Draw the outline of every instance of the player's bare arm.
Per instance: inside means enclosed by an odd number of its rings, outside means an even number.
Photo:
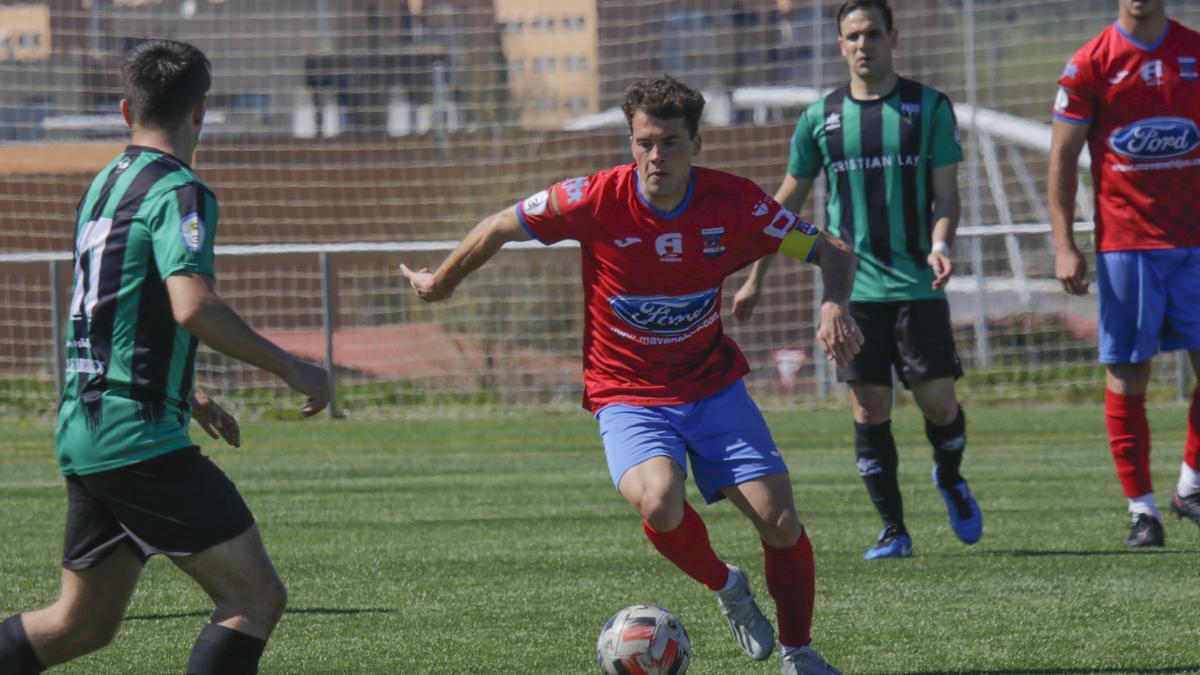
[[[192,412],[192,419],[197,422],[208,435],[215,439],[221,439],[233,447],[240,447],[240,428],[236,418],[216,402],[209,397],[207,393],[197,388],[193,392],[189,400]]]
[[[1052,135],[1049,159],[1048,206],[1052,226],[1055,251],[1055,274],[1067,293],[1075,295],[1087,294],[1088,284],[1085,279],[1088,267],[1087,261],[1076,245],[1073,229],[1078,177],[1078,158],[1086,142],[1090,125],[1085,123],[1073,123],[1055,119],[1052,123]]]
[[[460,282],[471,273],[482,266],[496,254],[505,243],[531,240],[530,236],[521,224],[517,212],[517,207],[513,206],[485,218],[476,225],[432,274],[426,269],[414,270],[401,263],[401,271],[409,281],[416,294],[424,301],[433,302],[449,298]]]
[[[958,163],[933,169],[934,208],[933,213],[932,250],[926,260],[936,276],[931,286],[935,289],[943,289],[953,272],[953,265],[949,255],[950,247],[953,243],[961,212],[957,176]]]
[[[207,346],[226,355],[276,374],[292,388],[309,397],[301,410],[307,417],[315,414],[327,406],[330,396],[328,377],[325,370],[295,357],[257,333],[216,294],[212,279],[205,275],[182,272],[167,277],[166,284],[175,321]]]
[[[854,284],[857,257],[849,246],[840,240],[822,232],[814,245],[813,263],[820,267],[824,290],[820,311],[821,317],[816,336],[828,359],[835,362],[839,367],[847,367],[863,346],[864,338],[849,311],[849,301]]]
[[[760,259],[753,264],[748,279],[735,295],[732,307],[732,314],[736,320],[747,320],[751,317],[755,306],[760,297],[764,281],[775,256],[771,255]],[[789,174],[785,174],[784,180],[774,197],[775,201],[794,213],[798,213],[805,203],[813,185],[813,179],[798,178]]]

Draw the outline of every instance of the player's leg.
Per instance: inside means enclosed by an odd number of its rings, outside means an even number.
[[[925,419],[925,433],[932,447],[934,461],[933,480],[944,500],[953,532],[964,543],[973,544],[982,537],[984,519],[977,503],[961,473],[961,466],[967,441],[965,416],[957,399],[954,381],[963,375],[954,340],[949,303],[943,298],[912,301],[900,306],[896,324],[902,379],[910,388],[915,400]]]
[[[836,673],[812,647],[811,631],[815,591],[815,568],[811,543],[806,531],[797,517],[789,473],[779,473],[765,476],[723,489],[723,494],[752,522],[762,539],[766,584],[776,605],[781,659],[805,665],[804,672],[823,667],[828,669],[820,672]]]
[[[0,673],[7,675],[28,675],[100,649],[112,641],[123,618],[144,563],[131,547],[122,545],[116,548],[93,567],[78,570],[62,569],[60,597],[52,606],[11,617],[0,624]]]
[[[214,602],[216,608],[195,642],[188,666],[189,675],[215,675],[225,673],[255,673],[268,638],[282,616],[287,601],[287,593],[266,552],[256,525],[231,539],[193,555],[171,558],[175,564],[197,581]]]
[[[849,384],[854,422],[856,467],[871,500],[884,524],[875,542],[864,555],[864,560],[911,556],[912,542],[905,525],[902,499],[898,479],[898,454],[891,427],[891,414],[893,399],[893,373],[899,359],[896,325],[899,303],[881,302],[852,302],[850,309],[864,336],[863,347],[847,368],[837,370],[838,379]]]
[[[1184,455],[1177,484],[1170,501],[1169,511],[1181,519],[1187,517],[1200,526],[1200,387],[1193,390],[1187,416],[1187,430]],[[1200,351],[1189,351],[1188,355],[1198,381],[1200,381]]]
[[[39,672],[41,668],[61,663],[101,648],[111,641],[123,617],[145,559],[101,499],[89,491],[80,477],[72,476],[66,479],[67,507],[60,596],[54,604],[46,608],[11,617],[0,624],[0,673],[7,675]]]
[[[1200,381],[1200,247],[1183,249],[1177,266],[1171,269],[1165,284],[1168,296],[1166,324],[1162,340],[1163,350],[1187,350],[1194,372]],[[1192,394],[1187,416],[1187,433],[1180,475],[1170,500],[1170,511],[1180,518],[1187,517],[1200,526],[1200,389],[1195,389]]]
[[[1151,372],[1151,359],[1158,352],[1166,302],[1165,290],[1153,264],[1153,258],[1143,251],[1121,251],[1097,254],[1096,273],[1099,312],[1099,341],[1100,361],[1107,366],[1105,413],[1111,453],[1133,522],[1132,530],[1125,542],[1127,546],[1162,546],[1164,541],[1160,515],[1154,499],[1150,468],[1150,430],[1145,410],[1145,395]]]
[[[703,519],[684,499],[686,450],[683,440],[668,417],[678,413],[671,407],[643,407],[617,404],[603,408],[597,414],[607,462],[614,485],[643,519],[643,528],[647,537],[660,553],[691,577],[711,590],[719,590],[725,587],[731,576],[726,566],[714,552]]]
[[[286,595],[264,551],[249,510],[231,480],[194,445],[124,468],[82,477],[91,491],[99,496],[144,555],[165,554],[200,583],[218,605],[208,625],[204,627],[190,655],[188,670],[190,675],[241,674],[255,672],[268,635],[281,614]]]

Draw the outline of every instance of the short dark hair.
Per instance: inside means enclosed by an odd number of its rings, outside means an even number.
[[[694,138],[698,133],[700,120],[705,103],[703,95],[697,90],[689,87],[669,75],[664,75],[654,79],[644,79],[633,84],[627,90],[621,107],[632,130],[632,120],[637,111],[641,111],[650,116],[661,119],[671,119],[684,118],[690,136]]]
[[[861,10],[866,11],[873,9],[878,9],[883,16],[886,32],[891,33],[894,29],[892,8],[888,4],[887,0],[851,0],[842,4],[837,13],[836,19],[838,34],[841,35],[841,23],[844,18],[852,12]]]
[[[122,66],[122,95],[129,103],[134,121],[143,125],[164,129],[172,129],[179,125],[204,97],[211,86],[211,65],[204,53],[192,45],[172,40],[156,39],[141,43],[129,52]]]

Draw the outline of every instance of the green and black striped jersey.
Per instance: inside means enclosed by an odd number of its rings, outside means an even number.
[[[848,85],[836,90],[806,109],[798,121],[792,141],[788,172],[798,178],[813,180],[823,168],[829,184],[829,231],[851,245],[860,258],[852,301],[895,301],[944,297],[943,291],[932,289],[933,273],[926,262],[931,246],[933,194],[932,169],[963,161],[963,155],[952,105],[944,94],[917,82],[901,78],[893,92],[877,100],[859,101],[851,97]]]
[[[219,210],[214,195],[181,159],[150,148],[130,146],[96,177],[78,205],[74,258],[74,287],[66,347],[67,373],[59,410],[56,451],[62,474],[88,474],[129,465],[191,445],[188,429],[197,340],[174,321],[165,281],[173,273],[186,271],[213,276],[213,243]]]

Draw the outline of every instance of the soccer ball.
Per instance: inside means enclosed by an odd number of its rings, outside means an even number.
[[[680,620],[670,612],[658,606],[636,605],[622,609],[609,619],[598,637],[597,656],[602,672],[608,675],[684,675],[691,661],[691,645],[685,628]]]

